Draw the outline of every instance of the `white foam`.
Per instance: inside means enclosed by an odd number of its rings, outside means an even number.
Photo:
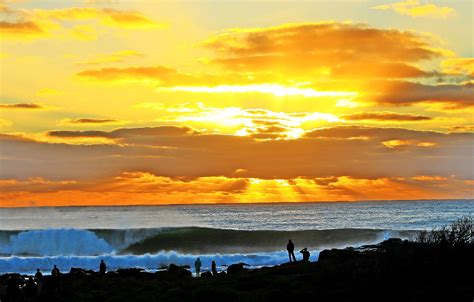
[[[109,270],[115,270],[121,268],[128,268],[137,267],[152,271],[172,263],[179,265],[189,265],[193,268],[194,261],[199,256],[202,262],[202,270],[209,270],[213,259],[220,268],[234,263],[243,262],[253,267],[277,265],[288,261],[288,255],[286,251],[279,251],[267,253],[239,254],[223,254],[209,255],[182,254],[172,251],[168,252],[161,252],[156,254],[136,255],[112,255],[90,256],[58,256],[36,257],[0,257],[0,273],[13,272],[26,273],[33,273],[38,267],[47,274],[55,264],[64,272],[68,272],[71,267],[80,267],[86,269],[97,270],[101,258],[105,261]],[[316,261],[319,254],[318,252],[312,252],[311,260]]]
[[[10,237],[10,242],[4,246],[0,246],[0,254],[20,255],[24,254],[40,256],[65,255],[77,255],[79,256],[108,254],[115,251],[105,240],[98,238],[94,232],[86,230],[70,229],[48,229],[46,230],[34,230],[21,232]]]

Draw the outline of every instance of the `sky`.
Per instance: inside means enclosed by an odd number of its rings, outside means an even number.
[[[109,0],[53,1],[1,0],[0,8],[0,207],[48,206],[334,201],[473,198],[474,181],[473,140],[474,122],[474,6],[472,1],[370,0],[322,1],[133,1]]]

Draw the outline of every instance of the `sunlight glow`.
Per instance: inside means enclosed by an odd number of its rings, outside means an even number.
[[[289,87],[276,84],[255,84],[251,85],[222,85],[213,87],[201,86],[177,86],[169,88],[157,88],[161,91],[183,91],[190,92],[213,93],[249,93],[254,92],[272,94],[278,97],[300,95],[306,97],[355,97],[359,94],[356,92],[332,91],[317,91],[311,88],[305,88]]]

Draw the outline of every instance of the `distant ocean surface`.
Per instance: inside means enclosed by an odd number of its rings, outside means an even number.
[[[55,263],[64,272],[73,267],[97,269],[100,259],[104,259],[110,269],[139,267],[152,271],[172,263],[192,266],[196,257],[201,257],[204,269],[208,269],[213,259],[221,269],[233,263],[244,262],[254,267],[279,264],[287,261],[286,244],[290,237],[294,242],[297,250],[307,246],[312,252],[311,260],[316,260],[320,251],[325,248],[355,246],[379,242],[390,237],[413,238],[418,230],[431,229],[451,222],[465,215],[474,216],[474,200],[450,200],[438,201],[427,200],[423,201],[390,201],[260,204],[153,206],[13,208],[0,208],[0,273],[10,272],[33,273],[37,267],[48,273]]]

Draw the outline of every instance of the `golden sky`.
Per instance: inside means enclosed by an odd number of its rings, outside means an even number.
[[[473,198],[474,64],[473,1],[371,0],[321,1],[155,1],[87,0],[50,1],[2,0],[0,6],[0,206],[89,205],[262,202],[343,201],[363,200]]]

